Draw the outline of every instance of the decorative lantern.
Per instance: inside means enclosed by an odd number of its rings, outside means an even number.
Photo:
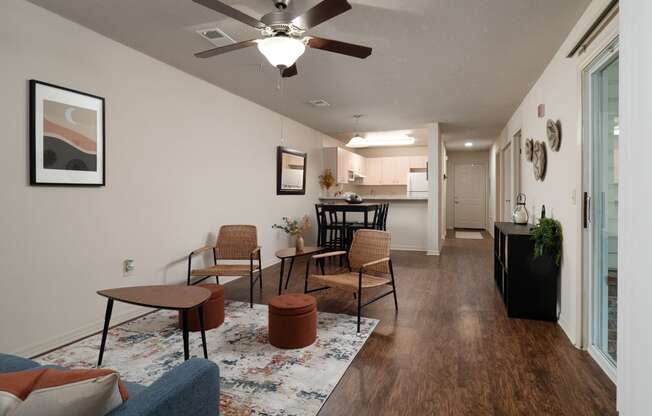
[[[514,223],[523,225],[527,224],[529,220],[529,216],[528,212],[526,208],[526,197],[524,193],[519,193],[516,199],[516,206],[513,212],[512,218]]]

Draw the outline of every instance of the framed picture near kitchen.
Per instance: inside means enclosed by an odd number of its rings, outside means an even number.
[[[29,85],[30,91],[30,185],[87,186],[105,186],[105,102],[104,98],[62,87],[30,79]]]
[[[280,146],[277,149],[277,195],[304,195],[306,183],[306,167],[307,157],[306,153]]]

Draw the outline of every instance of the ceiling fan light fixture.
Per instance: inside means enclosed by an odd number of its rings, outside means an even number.
[[[275,68],[290,68],[305,51],[305,45],[301,40],[287,36],[275,36],[262,39],[257,42],[257,48]]]

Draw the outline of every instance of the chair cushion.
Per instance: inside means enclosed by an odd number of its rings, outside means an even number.
[[[331,275],[312,275],[311,278],[312,279],[328,286],[333,286],[348,289],[352,289],[357,291],[359,282],[359,274],[355,272],[344,273]],[[384,278],[367,274],[362,274],[362,288],[371,288],[386,285],[391,283],[390,278]]]
[[[211,266],[199,269],[195,269],[191,271],[191,276],[239,276],[248,275],[250,272],[250,264],[219,264],[215,266]],[[255,263],[252,271],[257,271],[258,267]]]
[[[127,389],[121,382],[118,374],[112,370],[104,369],[62,370],[41,367],[31,370],[0,374],[0,415],[16,414],[27,415],[45,414],[53,416],[58,416],[82,414],[105,415],[121,405],[128,397]]]
[[[270,314],[283,315],[300,315],[311,311],[316,310],[316,299],[312,296],[304,294],[293,293],[277,296],[270,300],[268,306]]]

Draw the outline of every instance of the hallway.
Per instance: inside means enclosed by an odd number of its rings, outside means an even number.
[[[559,326],[544,322],[507,319],[492,278],[491,239],[487,233],[484,240],[446,239],[441,257],[429,257],[417,252],[393,251],[400,311],[396,316],[390,298],[371,305],[363,311],[363,315],[381,320],[375,331],[322,408],[320,415],[350,415],[362,413],[392,415],[615,415],[615,387],[587,354],[573,347]],[[355,315],[354,300],[349,294],[331,289],[317,294],[319,310]],[[265,270],[264,298],[253,300],[262,303],[275,294],[279,269],[276,265]],[[248,299],[248,279],[240,279],[225,286],[227,299]],[[302,291],[304,263],[296,263],[289,291]]]

